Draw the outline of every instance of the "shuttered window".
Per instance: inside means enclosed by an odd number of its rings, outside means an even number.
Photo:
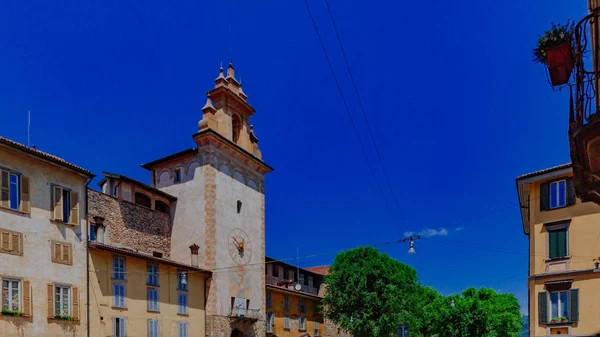
[[[543,211],[555,209],[573,205],[576,203],[576,198],[574,182],[573,178],[570,177],[565,179],[548,182],[540,184],[540,209]]]
[[[0,207],[2,207],[27,213],[30,213],[30,189],[29,178],[13,171],[4,170],[0,170]]]
[[[21,284],[20,280],[4,278],[2,280],[2,310],[6,310],[16,312],[21,312]]]
[[[73,263],[73,256],[72,245],[68,243],[60,242],[56,241],[52,241],[52,262],[70,265],[74,264]]]
[[[188,315],[188,300],[187,293],[179,293],[178,296],[178,314]]]
[[[5,253],[16,255],[23,255],[23,235],[20,233],[2,229],[0,229],[0,252]]]
[[[550,259],[564,257],[568,256],[568,228],[564,228],[552,230],[548,231],[549,238],[548,239],[548,252],[549,252],[548,256]]]
[[[314,331],[313,335],[316,337],[320,335],[319,330],[319,324],[316,320],[314,323]]]
[[[303,299],[299,299],[298,302],[298,310],[300,313],[304,313],[305,311],[305,300]]]
[[[152,311],[157,312],[159,311],[159,292],[157,288],[148,287],[147,291],[148,311]]]
[[[113,306],[119,308],[126,308],[125,298],[126,296],[126,284],[122,282],[114,282],[113,285]]]
[[[299,330],[302,331],[306,331],[306,317],[299,317]]]
[[[148,337],[159,337],[159,325],[158,320],[148,320]]]
[[[290,306],[290,300],[288,295],[284,295],[284,308],[285,310],[289,310]]]
[[[79,225],[80,212],[79,211],[79,198],[78,193],[60,186],[52,185],[52,219],[58,221],[73,225]]]
[[[267,308],[271,308],[272,306],[272,295],[270,291],[267,291],[266,294],[266,306]]]
[[[58,315],[64,316],[71,315],[71,289],[69,286],[55,285],[54,288],[54,316],[60,316]]]
[[[112,277],[113,279],[120,280],[125,280],[125,258],[120,256],[113,256]]]
[[[266,322],[266,332],[271,333],[269,332],[273,332],[274,318],[274,313],[272,312],[267,312],[266,319],[265,324]]]
[[[284,329],[288,329],[289,331],[290,327],[290,319],[289,314],[284,314]]]
[[[126,337],[126,330],[127,322],[126,318],[118,317],[113,317],[113,336],[116,337]]]
[[[147,262],[147,285],[156,286],[160,285],[159,284],[159,267],[157,263]]]
[[[570,289],[570,290],[554,292],[542,292],[538,293],[538,318],[540,324],[544,324],[562,322],[579,322],[579,289]]]
[[[178,322],[178,337],[188,337],[188,323],[186,322]]]

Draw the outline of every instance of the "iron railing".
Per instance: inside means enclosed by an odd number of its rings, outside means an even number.
[[[575,28],[575,48],[574,52],[575,62],[575,83],[570,86],[571,90],[570,115],[569,122],[571,131],[575,130],[595,119],[598,118],[599,96],[597,96],[599,80],[599,65],[598,59],[600,48],[600,7],[595,9],[588,15],[578,22]]]
[[[238,318],[257,320],[261,319],[260,309],[249,309],[236,307],[232,307],[230,313],[229,317]]]

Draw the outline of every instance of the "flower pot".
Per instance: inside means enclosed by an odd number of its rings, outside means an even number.
[[[567,84],[574,67],[574,60],[570,41],[567,41],[559,45],[547,48],[547,63],[552,85],[557,86]]]

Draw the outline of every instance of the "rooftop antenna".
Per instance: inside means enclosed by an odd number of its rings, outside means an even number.
[[[30,141],[31,125],[31,120],[30,109],[28,112],[28,137],[27,146],[29,147],[31,146]]]

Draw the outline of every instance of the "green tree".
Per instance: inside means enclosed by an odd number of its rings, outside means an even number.
[[[416,271],[412,268],[395,260],[371,247],[361,247],[343,252],[337,255],[326,279],[328,288],[324,300],[324,311],[328,318],[357,337],[390,337],[397,333],[398,324],[408,324],[412,327],[417,324],[415,312],[411,310],[416,308],[415,303],[421,294],[421,289],[418,283]]]

